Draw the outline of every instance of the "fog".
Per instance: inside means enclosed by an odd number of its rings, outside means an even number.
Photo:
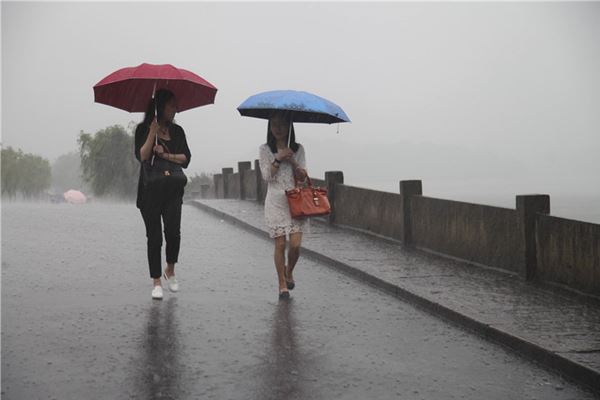
[[[188,173],[215,172],[243,161],[257,159],[258,147],[266,138],[266,121],[239,116],[236,107],[250,95],[272,89],[294,89],[312,92],[340,104],[353,123],[336,125],[296,124],[297,139],[306,147],[310,175],[321,176],[328,170],[343,170],[347,184],[397,192],[400,179],[423,179],[424,193],[429,195],[514,206],[514,194],[547,193],[558,198],[584,198],[590,215],[599,213],[600,182],[599,174],[600,129],[600,3],[219,3],[2,3],[2,144],[54,159],[77,148],[76,138],[81,129],[91,134],[110,125],[137,122],[143,117],[93,102],[93,85],[118,68],[146,63],[170,63],[201,75],[219,89],[215,104],[183,112],[175,117],[185,130],[193,156]]]

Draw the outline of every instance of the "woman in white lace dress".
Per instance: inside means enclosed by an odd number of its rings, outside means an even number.
[[[300,220],[291,218],[285,190],[295,187],[294,175],[299,182],[303,182],[307,177],[304,147],[296,143],[293,125],[291,127],[291,140],[288,148],[288,134],[291,122],[287,114],[281,112],[273,115],[269,120],[267,136],[267,143],[260,146],[259,151],[260,168],[263,179],[267,182],[268,186],[265,202],[265,220],[269,233],[275,244],[274,261],[278,277],[280,298],[289,298],[289,290],[294,288],[293,270],[299,258],[302,234],[308,224],[308,220]],[[286,236],[289,235],[289,242],[287,258],[287,266],[285,262]]]

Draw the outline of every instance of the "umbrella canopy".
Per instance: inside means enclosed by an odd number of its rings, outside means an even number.
[[[83,204],[87,202],[87,198],[86,197],[82,192],[75,190],[71,189],[64,193],[63,196],[66,202],[73,204]]]
[[[138,66],[123,68],[112,73],[97,83],[94,87],[95,102],[112,106],[130,112],[145,112],[147,105],[155,90],[162,89],[167,89],[174,93],[176,99],[178,112],[213,103],[217,92],[217,88],[199,76],[187,70],[178,68],[169,64],[157,65],[144,63]]]
[[[326,99],[307,92],[290,90],[278,90],[260,93],[252,96],[246,100],[237,108],[241,115],[265,119],[269,119],[274,111],[291,111],[293,122],[325,123],[330,124],[344,122],[350,122],[349,118],[343,110],[336,104]]]

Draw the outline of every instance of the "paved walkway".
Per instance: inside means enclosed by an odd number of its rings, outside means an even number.
[[[308,258],[302,258],[297,271],[298,286],[292,293],[292,301],[279,302],[272,258],[272,243],[192,207],[184,206],[182,226],[182,251],[177,269],[182,291],[159,301],[150,299],[151,286],[146,262],[144,229],[139,213],[132,204],[113,205],[96,203],[83,206],[39,204],[2,204],[2,400],[68,399],[178,399],[260,399],[358,399],[465,399],[590,400],[595,395],[503,348],[431,315],[384,292]]]
[[[472,329],[483,335],[510,347],[570,377],[593,387],[600,392],[600,307],[597,302],[588,301],[582,297],[552,292],[531,284],[524,283],[515,276],[495,270],[474,266],[418,251],[407,249],[398,244],[379,239],[367,234],[324,224],[317,221],[311,224],[311,233],[306,236],[303,245],[305,252],[424,307],[430,311],[448,318]],[[253,201],[227,200],[200,200],[196,205],[225,217],[265,236],[262,206]]]

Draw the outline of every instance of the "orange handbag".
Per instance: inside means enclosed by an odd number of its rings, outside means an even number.
[[[304,218],[309,217],[322,216],[330,214],[331,210],[330,204],[327,195],[327,189],[323,187],[314,187],[310,178],[307,176],[308,185],[304,187],[299,187],[297,181],[295,180],[296,187],[285,191],[287,198],[292,218]]]

